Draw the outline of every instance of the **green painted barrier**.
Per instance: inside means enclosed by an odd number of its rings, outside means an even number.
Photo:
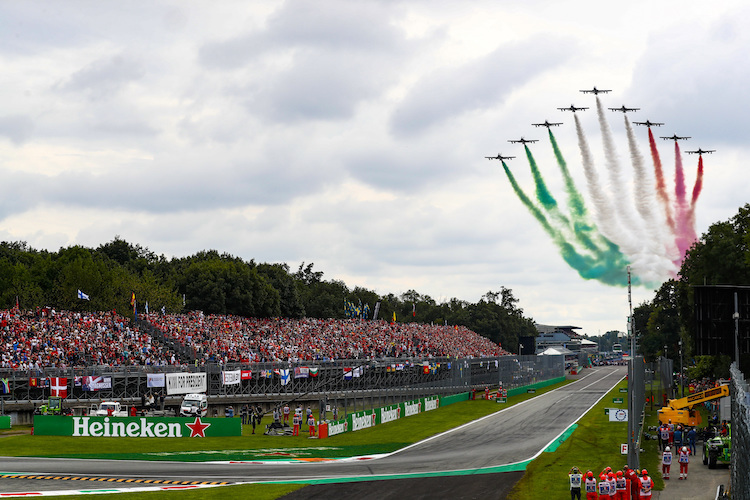
[[[11,420],[10,416],[4,416],[0,415],[0,429],[11,429]]]
[[[232,418],[172,418],[150,417],[81,417],[37,415],[34,418],[34,434],[79,437],[147,438],[217,437],[241,436],[241,420]]]
[[[471,399],[471,392],[466,392],[453,395],[440,397],[440,405],[441,407],[449,405],[457,402],[466,401]]]

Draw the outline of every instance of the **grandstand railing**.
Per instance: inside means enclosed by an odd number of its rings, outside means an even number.
[[[207,372],[208,395],[214,399],[234,402],[271,401],[290,401],[304,396],[309,399],[322,398],[336,399],[361,396],[365,394],[377,394],[380,402],[385,398],[398,399],[399,393],[408,398],[421,394],[448,395],[480,388],[502,386],[508,390],[565,375],[563,356],[502,356],[488,358],[387,358],[364,360],[311,361],[302,363],[241,363],[171,366],[98,366],[17,371],[0,368],[0,378],[7,379],[9,392],[1,396],[6,408],[27,409],[46,400],[51,391],[44,381],[54,377],[67,378],[67,393],[66,404],[74,406],[107,399],[115,399],[135,403],[150,394],[157,396],[165,389],[148,387],[148,375],[155,373],[182,372]],[[111,389],[84,392],[83,387],[74,385],[76,377],[103,376],[111,377]],[[235,385],[223,385],[222,371],[249,370],[252,378]],[[317,368],[317,377],[294,378],[294,369],[300,367]],[[289,382],[285,384],[277,372],[286,369],[290,370]],[[345,376],[346,369],[350,369],[351,376]]]

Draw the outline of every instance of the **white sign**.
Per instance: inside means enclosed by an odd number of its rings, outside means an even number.
[[[623,455],[627,455],[628,451],[628,444],[621,444],[621,454]]]
[[[222,377],[223,385],[233,385],[240,384],[241,380],[241,370],[234,370],[232,371],[222,371]]]
[[[154,387],[165,387],[165,376],[162,372],[158,374],[147,374],[147,387],[151,388]]]
[[[613,422],[628,422],[628,409],[623,409],[609,408],[609,421]]]
[[[166,374],[166,387],[168,395],[196,393],[203,393],[207,392],[207,375],[204,371],[200,373],[170,373]]]

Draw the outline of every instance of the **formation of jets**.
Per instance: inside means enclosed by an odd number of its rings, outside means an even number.
[[[592,94],[597,95],[600,93],[607,93],[612,91],[610,90],[601,90],[597,89],[594,85],[593,89],[589,90],[581,90],[579,91],[585,94],[588,93],[594,93]]]
[[[493,157],[484,157],[487,158],[489,160],[498,160],[502,161],[505,160],[509,160],[515,158],[514,156],[502,156],[499,152],[498,155]]]
[[[686,151],[686,153],[691,154],[699,154],[699,156],[702,156],[702,154],[709,154],[715,152],[715,150],[703,150],[699,148],[698,150],[692,151]]]
[[[552,123],[551,123],[546,120],[542,123],[533,123],[532,125],[536,127],[538,127],[543,126],[548,128],[548,129],[552,126],[558,126],[562,124],[562,122]]]
[[[619,108],[608,108],[609,110],[614,111],[619,111],[625,113],[632,111],[637,111],[641,108],[628,108],[623,105]]]
[[[569,106],[571,107],[562,107],[558,108],[559,110],[564,111],[571,111],[575,113],[577,111],[583,110],[587,110],[589,108],[587,107],[576,107],[573,105]]]
[[[651,122],[648,120],[644,121],[646,122],[633,122],[634,124],[639,125],[650,127],[653,126],[660,126],[664,124],[665,123],[661,123]]]
[[[550,122],[546,120],[542,123],[531,123],[536,127],[545,127],[549,129],[554,126],[560,126],[563,122]],[[595,85],[591,90],[579,90],[585,94],[592,94],[597,95],[601,93],[607,93],[612,91],[608,89],[597,89]],[[570,106],[557,108],[561,111],[568,111],[575,112],[590,109],[587,107],[577,107],[573,105]],[[608,108],[609,110],[624,113],[637,111],[641,108],[630,108],[623,106],[615,108]],[[634,124],[648,127],[665,125],[664,123],[654,122],[647,120],[643,122],[633,122]],[[690,136],[677,136],[675,133],[672,137],[660,136],[663,140],[672,140],[677,141],[690,139]],[[500,153],[496,156],[490,156],[484,157],[490,160],[509,160],[515,158],[514,156],[503,156]],[[530,140],[522,137],[517,140],[510,140],[507,142],[526,144],[538,142],[538,140]],[[686,151],[686,153],[699,155],[712,153],[716,150],[704,150],[700,149],[692,151]]]

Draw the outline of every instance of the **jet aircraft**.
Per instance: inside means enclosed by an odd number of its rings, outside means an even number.
[[[660,126],[664,124],[665,123],[661,123],[651,122],[648,120],[644,121],[646,122],[633,122],[634,124],[639,125],[650,127],[653,126]]]
[[[529,140],[522,137],[518,140],[510,140],[507,142],[514,143],[521,143],[525,145],[525,144],[530,143],[534,143],[539,141],[537,140]]]
[[[562,124],[562,122],[552,123],[551,123],[546,120],[545,119],[544,123],[534,123],[532,124],[533,126],[538,127],[543,126],[548,128],[548,129],[552,126],[558,126]]]
[[[503,156],[499,153],[497,156],[493,157],[484,157],[487,158],[489,160],[501,160],[499,161],[507,160],[515,158],[514,156]]]
[[[702,156],[702,154],[709,154],[715,152],[715,150],[703,150],[699,148],[698,150],[692,151],[686,151],[686,153],[691,154],[699,154],[699,156]]]
[[[575,113],[577,111],[583,110],[587,110],[589,108],[587,107],[576,107],[573,105],[569,106],[571,107],[564,107],[558,108],[559,110],[564,111],[571,111]]]
[[[636,111],[640,109],[641,108],[628,108],[623,105],[619,108],[607,108],[610,109],[612,111],[619,111],[625,113],[632,111]]]
[[[676,140],[674,141],[682,140],[686,140],[690,138],[689,136],[682,137],[674,135],[670,137],[660,136],[662,139],[667,140]]]
[[[610,90],[601,90],[597,89],[594,85],[593,89],[589,90],[580,90],[580,92],[585,93],[594,93],[592,94],[597,95],[600,93],[607,93],[612,91]]]

